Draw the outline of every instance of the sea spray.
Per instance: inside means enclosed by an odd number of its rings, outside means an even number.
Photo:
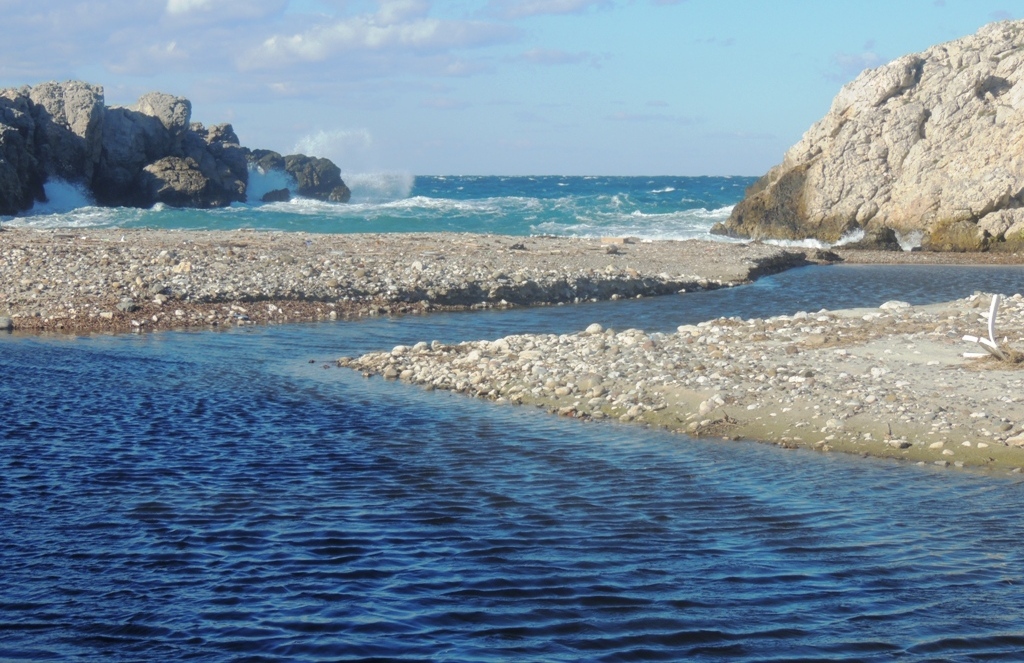
[[[264,195],[272,191],[283,189],[294,191],[297,185],[295,179],[288,173],[276,170],[266,171],[254,165],[250,165],[247,189],[247,204],[258,204]]]
[[[49,215],[65,213],[82,208],[94,206],[95,202],[84,185],[73,183],[61,179],[51,178],[44,186],[44,190],[47,200],[43,202],[37,202],[27,214],[36,215]]]
[[[409,198],[417,178],[410,173],[396,172],[377,172],[375,173],[343,173],[342,177],[352,192],[351,203],[385,203]]]
[[[70,227],[103,227],[228,230],[242,228],[261,230],[330,233],[377,232],[471,232],[524,236],[542,234],[589,237],[628,236],[644,239],[679,239],[696,238],[729,241],[707,234],[713,224],[726,218],[754,178],[687,177],[453,176],[419,176],[398,172],[351,171],[343,177],[352,190],[352,200],[346,204],[317,201],[296,196],[285,202],[261,203],[259,198],[269,190],[295,187],[286,174],[251,171],[248,202],[217,209],[179,209],[161,205],[148,210],[96,207],[73,186],[55,182],[50,207],[39,206],[32,214],[5,221],[5,225],[45,228]]]

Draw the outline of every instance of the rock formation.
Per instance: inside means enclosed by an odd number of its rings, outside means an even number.
[[[1024,244],[1024,21],[1005,21],[984,26],[976,34],[900,58],[877,69],[866,71],[840,90],[826,116],[813,125],[776,166],[751,187],[724,224],[717,224],[711,232],[758,239],[819,239],[831,243],[856,230],[871,233],[890,228],[901,235],[921,233],[923,248],[938,250],[984,250],[999,243]]]
[[[192,104],[186,99],[162,93],[147,93],[132,107],[106,107],[102,88],[79,81],[0,90],[0,214],[12,215],[31,208],[35,202],[45,200],[44,184],[50,177],[84,185],[100,205],[147,207],[159,203],[180,207],[218,207],[245,201],[250,164],[288,172],[295,178],[297,194],[323,200],[345,202],[350,195],[337,166],[328,160],[298,155],[285,157],[262,150],[253,152],[242,146],[229,123],[207,127],[191,121]],[[277,157],[261,160],[263,154]]]
[[[250,150],[248,154],[249,163],[264,171],[277,170],[287,172],[296,182],[296,193],[301,196],[334,202],[348,202],[351,192],[342,180],[339,168],[328,159],[307,156],[299,154],[284,156],[269,150]],[[263,197],[266,201],[288,199],[289,191],[274,190]]]

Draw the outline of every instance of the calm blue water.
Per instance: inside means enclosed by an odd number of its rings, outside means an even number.
[[[335,204],[303,199],[264,205],[240,205],[218,210],[93,208],[78,190],[56,181],[47,186],[50,203],[38,206],[27,216],[4,221],[13,226],[42,227],[142,227],[208,229],[252,228],[270,230],[338,233],[444,231],[517,235],[546,234],[580,236],[631,236],[656,239],[708,238],[708,229],[717,221],[725,220],[754,177],[415,177],[399,175],[358,175],[347,180],[354,194],[350,204]],[[253,174],[249,196],[256,201],[259,192],[288,184]]]
[[[0,335],[0,660],[396,661],[899,660],[1020,660],[1024,645],[1024,488],[1017,476],[988,476],[742,443],[700,441],[619,424],[590,424],[374,379],[331,366],[333,358],[420,340],[495,338],[522,330],[573,332],[590,323],[664,330],[717,315],[770,315],[900,299],[921,303],[962,296],[975,290],[1024,291],[1024,268],[841,267],[796,269],[742,288],[618,303],[229,330],[72,338]]]

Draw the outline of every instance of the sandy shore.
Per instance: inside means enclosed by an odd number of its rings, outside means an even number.
[[[250,231],[48,230],[5,229],[0,234],[0,313],[14,329],[82,332],[139,330],[299,321],[464,308],[506,307],[650,296],[742,284],[760,275],[807,263],[804,253],[769,246],[696,242],[630,242],[618,239],[529,238],[447,233],[330,235]]]

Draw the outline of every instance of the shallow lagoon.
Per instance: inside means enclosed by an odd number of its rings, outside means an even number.
[[[894,297],[921,304],[983,291],[1024,292],[1024,268],[851,267],[797,269],[742,288],[630,302],[231,330],[72,338],[0,336],[0,532],[0,659],[395,660],[724,660],[1008,658],[1021,651],[1024,489],[1019,480],[757,445],[695,440],[629,426],[560,420],[537,410],[492,404],[358,376],[330,366],[333,358],[420,340],[458,341],[529,331],[570,332],[592,323],[663,331],[718,315],[760,316],[879,304]]]

